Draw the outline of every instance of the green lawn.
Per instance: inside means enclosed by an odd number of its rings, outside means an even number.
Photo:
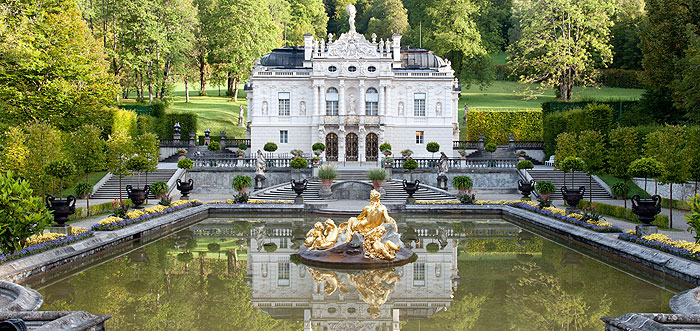
[[[77,197],[77,195],[75,192],[75,186],[79,183],[85,183],[85,178],[84,174],[77,176],[75,182],[69,187],[63,190],[63,196],[74,195]],[[95,172],[89,174],[88,178],[89,184],[92,187],[107,174],[107,171],[101,171]]]
[[[643,198],[649,198],[651,197],[648,193],[631,181],[628,181],[627,184],[629,188],[628,195],[628,199],[635,195],[638,195]],[[598,175],[599,178],[605,182],[608,186],[612,188],[616,183],[623,182],[623,180],[618,178],[611,175]]]
[[[203,135],[206,128],[210,129],[213,135],[218,135],[221,130],[225,130],[228,137],[241,138],[245,137],[245,128],[235,126],[238,121],[239,106],[244,105],[244,113],[247,117],[247,104],[242,84],[239,89],[238,102],[232,102],[230,97],[218,97],[219,89],[215,86],[208,86],[207,91],[209,96],[203,97],[197,96],[197,91],[190,91],[190,103],[185,103],[184,90],[184,85],[180,83],[175,86],[173,94],[173,104],[169,110],[170,112],[191,111],[198,115],[198,135]],[[494,81],[491,85],[482,90],[479,86],[474,85],[469,88],[463,88],[459,103],[459,118],[461,122],[465,102],[472,109],[512,110],[523,109],[541,109],[541,102],[555,100],[554,89],[546,89],[543,94],[534,99],[526,100],[521,93],[528,88],[535,90],[538,85],[503,81]],[[606,88],[577,88],[573,91],[576,99],[594,99],[598,100],[621,99],[635,100],[640,98],[644,90],[638,89]],[[461,132],[467,133],[463,126]],[[225,94],[224,88],[221,94]]]

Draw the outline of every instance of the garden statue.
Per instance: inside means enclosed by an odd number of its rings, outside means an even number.
[[[245,125],[243,119],[244,116],[243,115],[244,110],[242,105],[239,106],[239,111],[238,126],[240,127],[244,127]]]
[[[266,161],[262,151],[259,149],[257,152],[257,156],[255,166],[256,171],[255,180],[255,185],[254,190],[256,191],[261,189],[264,187],[265,177],[264,172],[266,169]]]
[[[361,296],[363,301],[369,305],[369,311],[370,317],[374,319],[380,316],[380,307],[385,303],[399,281],[400,277],[393,268],[387,269],[368,270],[360,274],[348,274],[349,283],[357,289]]]
[[[375,268],[379,266],[388,266],[405,264],[411,261],[415,255],[412,251],[402,245],[396,221],[388,213],[388,209],[380,202],[381,194],[373,189],[370,193],[370,202],[357,217],[350,217],[348,221],[336,226],[333,220],[329,219],[322,223],[318,221],[311,230],[307,232],[305,241],[298,254],[299,260],[303,263],[316,266],[348,268]]]
[[[349,19],[349,25],[350,27],[349,32],[352,33],[356,33],[355,21],[356,9],[354,5],[350,4],[346,7],[346,12],[348,13]]]
[[[439,161],[438,162],[438,174],[441,175],[445,175],[448,171],[449,160],[447,156],[444,152],[441,152],[441,156]]]

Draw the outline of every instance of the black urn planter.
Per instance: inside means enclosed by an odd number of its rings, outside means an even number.
[[[407,202],[412,203],[416,202],[415,201],[415,197],[414,199],[413,195],[419,188],[420,186],[420,181],[416,179],[413,183],[409,182],[408,181],[404,179],[403,182],[403,188],[406,192],[408,194],[407,201]]]
[[[656,215],[661,212],[661,197],[658,195],[654,195],[649,199],[643,199],[638,195],[634,195],[631,200],[632,202],[632,212],[638,216],[638,220],[642,223],[647,224],[651,224],[654,220]]]
[[[583,199],[585,192],[585,187],[581,186],[576,190],[569,189],[564,185],[560,190],[565,201],[571,207],[577,207],[578,203]]]
[[[293,179],[291,181],[291,187],[293,190],[297,195],[295,198],[295,202],[298,203],[303,203],[303,199],[302,195],[305,190],[306,190],[308,182],[305,178],[301,181],[297,181]]]
[[[140,209],[144,208],[140,205],[144,204],[150,191],[150,186],[145,184],[144,189],[134,188],[130,185],[126,185],[126,191],[129,197],[133,204],[135,209]]]
[[[51,195],[46,196],[46,209],[53,211],[54,221],[61,227],[66,226],[65,223],[69,220],[69,216],[75,213],[75,204],[77,200],[75,196],[70,195],[65,199],[57,199]]]
[[[522,194],[522,198],[529,198],[532,191],[534,191],[535,187],[535,181],[533,180],[528,181],[530,182],[526,182],[521,179],[519,180],[518,181],[518,189]]]
[[[193,181],[194,180],[190,179],[186,182],[182,182],[179,178],[176,182],[176,188],[180,191],[181,195],[181,198],[183,198],[187,199],[190,192],[193,188]]]

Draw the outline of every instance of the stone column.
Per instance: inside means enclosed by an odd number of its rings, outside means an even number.
[[[366,133],[364,129],[365,128],[361,127],[358,131],[358,159],[361,163],[366,161],[366,150],[365,145],[366,141],[365,140],[367,132]]]
[[[226,148],[226,133],[223,129],[220,133],[220,145],[222,150]]]
[[[338,110],[339,116],[344,116],[346,115],[345,102],[345,84],[344,80],[341,80],[339,84],[339,99],[338,104],[339,108]]]
[[[384,86],[380,84],[378,88],[378,116],[382,116],[386,115],[385,110],[384,97],[385,93],[384,90]]]
[[[359,87],[360,92],[359,95],[358,105],[356,110],[358,115],[363,116],[367,115],[366,114],[366,108],[365,101],[366,103],[365,96],[365,84],[364,80],[360,80]]]
[[[189,146],[194,146],[196,145],[195,138],[195,134],[194,132],[190,132],[189,135]]]
[[[345,150],[345,139],[346,133],[344,129],[338,131],[338,162],[344,162],[345,160],[346,155]]]
[[[478,150],[482,151],[485,150],[484,135],[482,134],[481,133],[478,137]]]
[[[391,96],[392,96],[391,87],[388,83],[385,88],[386,88],[386,104],[385,109],[387,117],[388,116],[393,114],[394,112]]]

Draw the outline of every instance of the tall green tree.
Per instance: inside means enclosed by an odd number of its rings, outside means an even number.
[[[72,130],[84,123],[106,124],[110,114],[105,111],[105,106],[112,104],[117,100],[118,86],[113,76],[109,74],[102,47],[95,41],[74,0],[11,1],[0,4],[0,121],[14,125],[29,122],[45,122],[64,130]]]
[[[287,44],[292,45],[303,45],[303,34],[310,33],[316,38],[324,38],[327,33],[327,29],[328,17],[322,0],[289,0],[290,10],[290,17],[289,22],[286,28],[286,34]]]
[[[684,55],[679,61],[679,69],[682,69],[680,76],[673,81],[671,85],[674,90],[674,105],[678,108],[684,110],[686,118],[698,123],[700,123],[700,87],[697,83],[700,78],[700,36],[696,33],[697,27],[690,25],[686,28],[686,33],[689,40],[687,49],[685,50]]]
[[[543,1],[523,1],[523,6],[514,7],[520,19],[519,25],[522,36],[515,44],[510,45],[511,61],[515,72],[519,74],[522,82],[539,83],[546,87],[556,87],[558,97],[563,100],[571,100],[574,85],[594,85],[596,66],[606,67],[612,60],[612,49],[609,40],[612,23],[611,14],[615,11],[611,0],[545,0]]]
[[[3,133],[3,140],[2,149],[0,155],[0,171],[4,172],[8,171],[12,171],[15,176],[22,176],[25,169],[26,161],[29,155],[29,150],[26,145],[26,133],[21,128],[15,127],[9,127],[7,131]]]
[[[477,27],[480,32],[483,45],[490,54],[505,52],[508,44],[509,31],[512,26],[512,0],[477,0],[478,11],[475,19]]]
[[[585,165],[584,170],[589,176],[589,202],[592,202],[592,176],[599,174],[605,169],[605,161],[607,153],[608,153],[605,147],[605,136],[594,130],[588,130],[580,133],[579,136],[579,143],[581,147],[580,154],[581,159],[584,161]]]
[[[123,201],[122,194],[123,187],[122,186],[122,180],[124,177],[131,176],[131,172],[127,168],[127,162],[133,155],[134,149],[133,142],[130,136],[122,131],[116,131],[109,138],[106,145],[106,155],[107,169],[115,176],[119,177],[119,197],[120,201]]]
[[[106,168],[105,157],[105,141],[99,138],[102,130],[96,126],[87,124],[79,128],[70,135],[70,138],[67,142],[67,151],[72,162],[80,173],[85,175],[85,183],[89,186],[89,174],[92,172],[100,171]],[[88,217],[90,214],[89,188],[86,198]]]
[[[640,39],[640,31],[644,23],[645,16],[644,5],[644,1],[638,0],[625,0],[616,2],[616,11],[613,19],[614,24],[611,30],[611,43],[613,47],[613,61],[610,67],[615,68],[633,70],[642,70],[642,52],[639,47]]]
[[[51,181],[52,191],[52,195],[55,188],[54,183],[52,178],[46,174],[45,168],[48,163],[64,158],[64,139],[65,133],[46,123],[28,123],[23,126],[26,136],[26,147],[30,152],[27,157],[23,173],[24,178],[29,182],[35,194],[42,193],[42,197],[46,195],[46,183]]]
[[[407,11],[400,0],[373,0],[369,2],[370,6],[364,13],[362,20],[367,24],[365,32],[366,37],[376,33],[377,38],[390,39],[393,33],[404,34],[408,31],[409,27]]]
[[[690,179],[694,181],[694,195],[697,194],[698,187],[698,183],[700,180],[700,126],[689,126],[686,131],[686,147],[683,153],[683,158],[687,160],[689,164],[690,175]]]
[[[615,151],[612,153],[608,153],[608,172],[614,176],[624,180],[625,188],[626,191],[627,189],[627,182],[632,178],[628,171],[629,165],[639,157],[638,140],[635,130],[631,128],[619,127],[610,131],[609,137],[610,145],[610,151]],[[624,197],[625,209],[627,206],[627,190]]]

